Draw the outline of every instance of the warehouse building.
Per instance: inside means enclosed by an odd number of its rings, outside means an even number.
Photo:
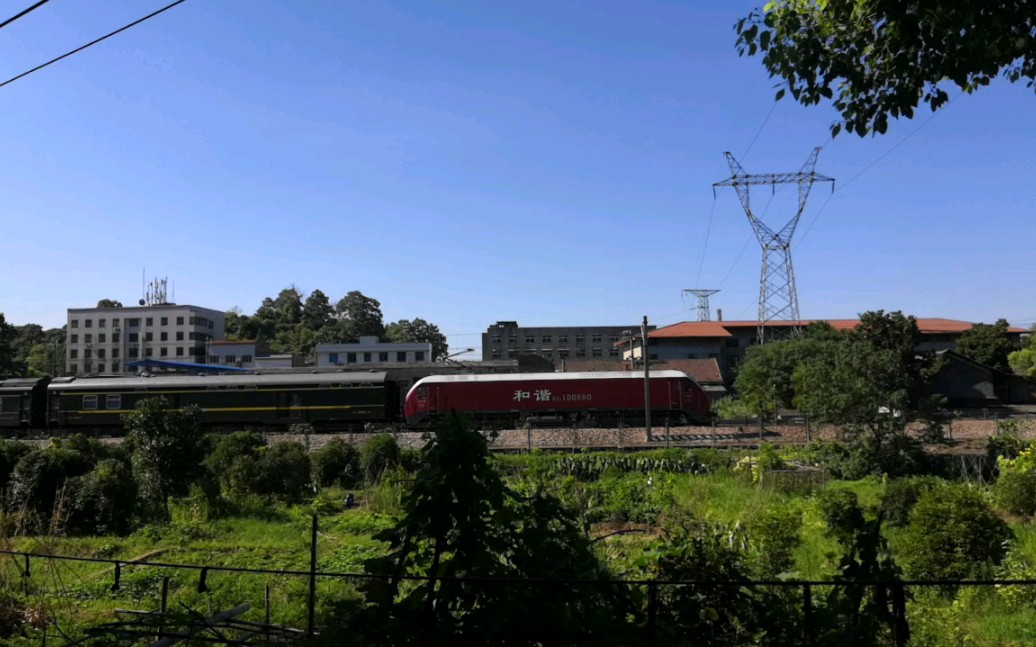
[[[640,331],[639,324],[612,326],[523,327],[514,321],[497,321],[482,334],[482,357],[484,361],[516,358],[522,355],[535,355],[559,365],[564,360],[609,360],[618,362],[622,359],[621,351],[614,345],[620,340]],[[649,330],[654,330],[656,326],[649,326]]]

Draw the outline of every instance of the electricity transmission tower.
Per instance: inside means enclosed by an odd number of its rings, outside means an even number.
[[[747,174],[730,152],[724,153],[732,173],[731,177],[713,185],[715,192],[715,187],[731,186],[735,189],[762,249],[762,262],[758,310],[758,343],[764,343],[765,324],[770,321],[786,320],[796,322],[800,319],[791,254],[791,241],[814,182],[832,182],[832,191],[834,179],[815,172],[815,164],[820,151],[819,147],[814,149],[798,173]],[[761,221],[752,211],[750,203],[750,187],[755,185],[798,184],[798,207],[794,216],[780,230],[775,231]],[[792,329],[798,326],[794,323]]]
[[[710,315],[709,296],[721,291],[717,289],[685,289],[681,291],[685,294],[692,294],[698,299],[697,310],[697,321],[711,321]]]

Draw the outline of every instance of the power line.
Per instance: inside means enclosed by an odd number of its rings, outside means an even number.
[[[762,123],[756,132],[745,151],[741,156],[741,160],[743,161],[751,149],[763,130],[777,106],[777,101],[773,101],[770,109],[766,115]]]
[[[40,0],[40,1],[24,10],[12,17],[1,23],[0,24],[0,29],[17,20],[50,1],[48,0]]]
[[[176,0],[176,1],[156,11],[126,25],[97,39],[68,52],[5,81],[0,84],[0,88],[53,64],[90,47],[131,28],[164,12],[186,1],[187,0]]]

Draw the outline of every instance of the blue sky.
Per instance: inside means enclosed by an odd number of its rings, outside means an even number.
[[[827,135],[834,109],[773,102],[774,88],[758,60],[737,57],[732,24],[758,2],[275,2],[267,0],[190,0],[161,16],[0,90],[2,169],[0,173],[0,309],[11,323],[64,324],[65,310],[113,297],[129,304],[140,297],[141,270],[171,279],[178,302],[252,313],[263,299],[292,284],[338,298],[354,288],[381,301],[386,321],[420,316],[441,326],[454,350],[481,345],[477,334],[499,319],[527,325],[625,325],[647,316],[660,326],[695,317],[681,288],[722,288],[711,302],[729,319],[755,317],[760,253],[733,190],[712,191],[711,184],[730,176],[722,152],[732,151],[752,173],[798,170],[813,146],[824,146],[816,170],[836,178],[836,192],[818,184],[806,208],[793,250],[802,316],[840,318],[879,308],[982,322],[1002,317],[1025,326],[1036,320],[1032,263],[1035,129],[1033,90],[1003,82],[956,100],[930,120],[926,110],[875,139]],[[0,30],[0,76],[6,79],[160,7],[161,1],[58,0]],[[794,191],[753,194],[768,223],[779,227],[794,211]],[[31,2],[1,0],[0,18],[15,14]]]

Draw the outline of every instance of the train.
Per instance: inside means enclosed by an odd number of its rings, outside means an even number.
[[[0,378],[0,433],[41,432],[55,435],[82,432],[117,432],[122,426],[122,417],[146,398],[163,396],[170,408],[198,407],[201,425],[214,430],[250,428],[284,429],[306,422],[319,431],[359,430],[370,424],[427,430],[450,411],[464,413],[480,424],[505,428],[525,425],[578,424],[606,426],[644,422],[644,378],[629,372],[465,374],[415,376],[412,372],[387,370],[362,372],[260,373],[218,375],[161,374],[125,377]],[[650,379],[652,416],[657,420],[692,422],[708,419],[710,406],[708,396],[696,382],[680,371],[654,371]]]

